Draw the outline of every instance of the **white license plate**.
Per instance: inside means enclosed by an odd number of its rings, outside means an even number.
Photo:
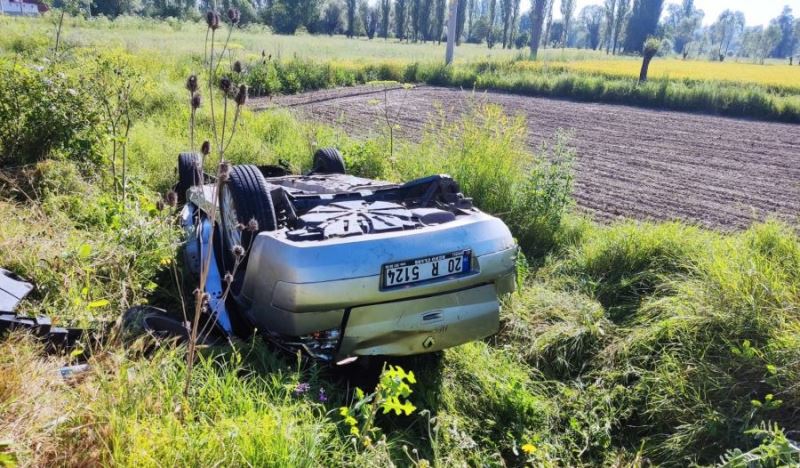
[[[471,264],[471,251],[467,250],[460,251],[403,261],[386,264],[382,265],[382,288],[390,288],[469,273]]]

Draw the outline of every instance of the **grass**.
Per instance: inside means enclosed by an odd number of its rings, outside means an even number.
[[[797,68],[776,62],[765,65],[727,61],[722,63],[703,60],[680,60],[672,58],[656,58],[651,67],[650,82],[638,84],[639,59],[609,56],[600,51],[550,49],[542,51],[539,62],[526,61],[524,51],[489,49],[479,45],[465,44],[459,47],[455,67],[445,68],[442,64],[443,44],[402,44],[391,41],[303,35],[293,36],[274,35],[262,28],[252,27],[237,32],[230,46],[235,58],[244,61],[248,70],[247,82],[254,94],[288,94],[317,89],[360,84],[377,80],[385,80],[482,89],[495,89],[521,94],[699,112],[800,123],[800,91]],[[188,68],[197,68],[200,57],[197,45],[204,40],[205,29],[203,24],[173,21],[158,22],[134,17],[124,17],[116,20],[71,18],[67,23],[65,37],[67,47],[90,47],[102,44],[103,48],[128,51],[138,56],[157,55],[161,61],[177,62]],[[0,20],[7,33],[0,42],[0,46],[19,53],[30,53],[47,44],[54,26],[46,19],[5,19]],[[167,51],[162,48],[164,43],[171,44]]]
[[[65,383],[56,371],[73,356],[43,358],[38,343],[17,333],[0,341],[0,462],[32,466],[125,465],[129,466],[224,465],[316,466],[454,465],[619,466],[712,464],[747,459],[769,466],[800,463],[800,454],[788,442],[800,429],[796,415],[800,407],[800,240],[795,227],[769,221],[738,233],[717,233],[677,223],[625,222],[602,226],[577,216],[570,210],[571,154],[559,140],[532,154],[524,150],[526,123],[493,107],[475,107],[461,122],[430,121],[420,144],[387,140],[386,136],[356,141],[329,127],[302,121],[288,111],[244,112],[244,126],[227,154],[236,162],[274,163],[283,158],[296,170],[308,169],[315,146],[338,145],[354,173],[398,181],[440,170],[453,173],[477,205],[506,219],[529,259],[520,263],[521,290],[504,301],[501,331],[494,337],[433,355],[393,360],[418,376],[410,400],[420,409],[410,416],[378,415],[375,438],[352,437],[338,409],[355,401],[351,378],[273,351],[257,340],[203,352],[188,395],[184,395],[185,349],[167,346],[144,353],[142,342],[123,347],[112,343],[92,353],[90,372]],[[20,311],[49,314],[63,324],[114,320],[128,304],[147,302],[179,308],[178,281],[173,280],[178,237],[168,211],[158,211],[155,203],[174,180],[175,155],[187,145],[187,112],[181,85],[194,59],[115,50],[102,53],[124,60],[147,78],[129,143],[132,187],[127,201],[112,196],[106,150],[92,167],[77,161],[79,155],[61,151],[21,167],[2,169],[0,183],[0,257],[5,265],[37,282],[37,291]],[[84,49],[72,49],[60,70],[83,79],[93,58]],[[206,107],[201,109],[198,134],[209,135]]]
[[[267,27],[250,26],[237,32],[232,40],[233,50],[248,57],[260,57],[262,51],[276,59],[285,60],[296,58],[320,61],[342,61],[369,62],[378,57],[385,60],[405,63],[416,61],[444,61],[445,44],[428,43],[406,44],[393,40],[357,38],[349,39],[343,36],[316,36],[305,34],[291,36],[272,34]],[[198,44],[202,44],[205,36],[205,23],[196,23],[176,21],[159,21],[138,17],[122,17],[113,21],[103,18],[84,19],[80,18],[69,18],[65,23],[65,42],[72,46],[85,47],[102,43],[105,47],[126,49],[138,54],[156,51],[169,58],[180,58],[199,54]],[[13,42],[20,50],[26,47],[24,43],[31,32],[51,34],[54,29],[50,19],[20,19],[4,17],[0,22],[7,35],[3,40]],[[465,44],[459,46],[457,60],[465,62],[490,58],[513,58],[518,54],[518,50],[488,49],[485,45]],[[553,56],[561,56],[561,52],[552,51]],[[584,56],[576,52],[575,57]],[[165,50],[163,44],[170,44]],[[109,31],[115,32],[110,37]]]

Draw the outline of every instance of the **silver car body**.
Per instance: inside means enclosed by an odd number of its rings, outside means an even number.
[[[471,207],[447,222],[421,225],[413,229],[313,240],[298,240],[291,229],[284,227],[274,231],[260,232],[251,243],[243,284],[235,297],[238,311],[261,331],[297,347],[301,347],[316,357],[338,361],[354,356],[375,355],[409,355],[436,351],[492,335],[499,329],[499,297],[514,290],[517,245],[503,221]],[[382,272],[385,265],[460,251],[469,252],[469,272],[398,287],[382,287]],[[214,208],[213,186],[191,188],[188,198],[205,213]],[[302,177],[283,177],[266,181],[281,187],[303,185]],[[354,179],[361,182],[377,183],[366,179]]]

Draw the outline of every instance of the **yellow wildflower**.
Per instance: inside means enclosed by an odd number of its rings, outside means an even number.
[[[521,446],[522,451],[528,455],[530,455],[536,452],[537,448],[532,444],[528,443],[525,444]]]

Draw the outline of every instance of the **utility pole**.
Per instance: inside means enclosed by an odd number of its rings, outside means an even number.
[[[452,63],[454,56],[454,52],[457,30],[457,20],[458,0],[450,0],[450,9],[448,23],[448,33],[446,51],[446,65],[450,65]]]

